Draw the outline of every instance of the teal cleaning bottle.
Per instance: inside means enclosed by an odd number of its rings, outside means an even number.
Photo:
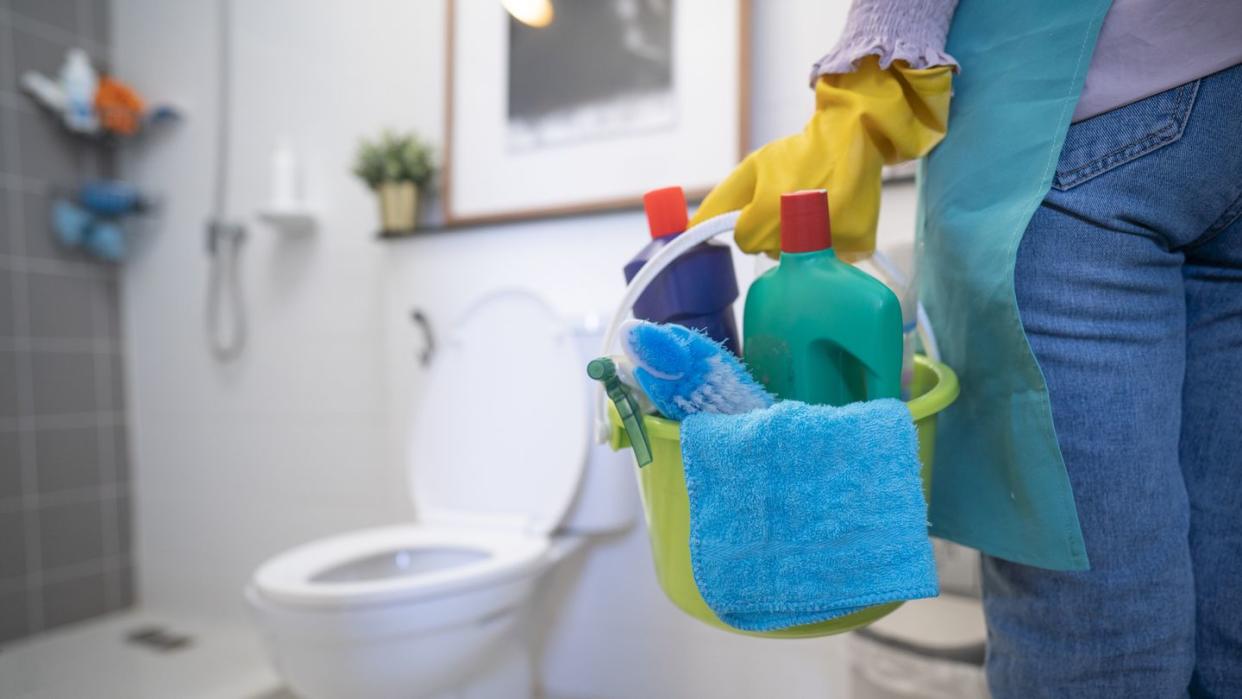
[[[902,313],[898,297],[881,282],[838,258],[832,248],[827,193],[820,189],[783,194],[781,200],[781,254],[779,265],[757,278],[749,289],[744,312],[745,360],[758,380],[779,397],[817,404],[844,405],[856,401],[900,397],[902,356]]]

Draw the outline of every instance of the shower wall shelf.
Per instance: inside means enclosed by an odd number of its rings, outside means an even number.
[[[258,210],[258,219],[284,232],[293,233],[309,233],[315,230],[318,217],[317,211],[311,208],[299,206],[300,207],[269,207]]]

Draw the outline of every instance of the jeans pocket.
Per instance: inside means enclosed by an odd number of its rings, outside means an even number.
[[[1181,136],[1191,113],[1200,82],[1194,81],[1074,124],[1068,130],[1053,182],[1054,189],[1064,191],[1177,141]]]

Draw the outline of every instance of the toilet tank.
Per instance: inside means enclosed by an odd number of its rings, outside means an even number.
[[[623,531],[632,525],[638,511],[636,477],[634,471],[637,467],[629,450],[614,451],[606,444],[597,444],[593,438],[589,446],[584,470],[578,494],[558,530],[564,533],[581,534],[599,534]],[[571,332],[580,353],[583,380],[588,386],[584,408],[590,418],[586,425],[593,431],[600,385],[587,377],[585,367],[591,359],[600,356],[606,322],[612,314],[598,313],[571,320]]]

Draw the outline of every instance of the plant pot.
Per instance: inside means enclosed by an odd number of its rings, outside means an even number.
[[[414,182],[386,182],[381,184],[377,190],[379,196],[382,232],[387,235],[413,231],[417,222],[419,192]]]

